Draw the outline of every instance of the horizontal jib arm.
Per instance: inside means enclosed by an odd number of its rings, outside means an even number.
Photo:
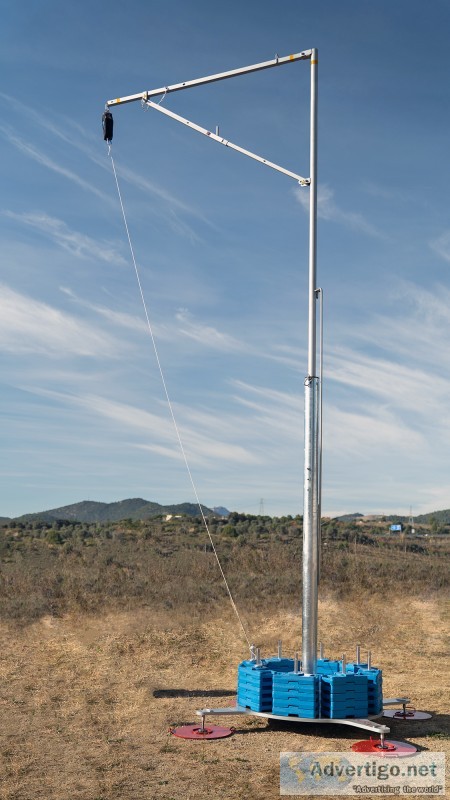
[[[181,90],[222,80],[240,75],[254,72],[301,60],[306,60],[311,58],[312,50],[307,50],[302,52],[283,57],[276,56],[274,59],[245,67],[208,76],[164,87],[114,99],[108,100],[106,104],[109,107],[149,98],[163,95],[167,93]]]

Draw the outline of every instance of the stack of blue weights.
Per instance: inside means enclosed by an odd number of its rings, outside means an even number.
[[[368,680],[366,675],[345,673],[340,672],[333,675],[321,675],[321,716],[331,718],[354,718],[367,717],[368,711]]]
[[[244,661],[239,665],[238,672],[238,680],[237,701],[238,705],[248,707],[254,711],[261,711],[272,712],[272,686],[274,670],[281,672],[286,672],[293,669],[293,659],[275,659],[263,659],[260,666],[256,666],[256,661]]]
[[[258,667],[255,660],[243,661],[238,667],[237,704],[257,712],[272,713],[281,716],[295,716],[307,718],[323,717],[332,719],[359,718],[380,714],[383,708],[382,687],[382,672],[374,667],[369,669],[367,664],[347,664],[343,673],[343,661],[324,659],[318,659],[315,676],[294,673],[294,660],[286,658],[263,659]]]
[[[264,667],[266,666],[256,667],[255,661],[244,661],[239,665],[238,672],[238,681],[237,704],[249,708],[254,711],[261,711],[271,712],[272,706],[272,672]]]
[[[368,713],[374,715],[382,713],[383,709],[382,680],[382,671],[374,668],[370,670],[366,670],[365,673],[368,679]]]
[[[347,673],[361,674],[367,676],[368,682],[368,715],[376,715],[382,713],[383,707],[382,682],[382,671],[374,667],[369,669],[366,663],[359,664],[347,664]]]
[[[319,676],[307,676],[302,673],[287,672],[283,673],[273,672],[273,714],[283,716],[296,716],[304,718],[317,718],[319,714]]]

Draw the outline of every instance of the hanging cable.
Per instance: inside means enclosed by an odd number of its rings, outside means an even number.
[[[159,355],[144,295],[130,234],[120,189],[113,156],[111,150],[110,140],[108,154],[111,161],[121,209],[131,255],[148,329],[151,339],[164,391],[172,420],[182,455],[201,516],[207,534],[229,597],[233,608],[249,648],[251,652],[251,645],[245,628],[234,600],[217,552],[199,497],[181,437],[170,398]]]

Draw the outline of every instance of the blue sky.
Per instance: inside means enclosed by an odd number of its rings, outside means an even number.
[[[1,42],[0,317],[1,515],[13,516],[88,499],[107,502],[139,496],[165,504],[195,499],[178,445],[146,323],[123,224],[111,163],[100,131],[105,100],[317,47],[319,51],[319,189],[318,280],[325,297],[324,467],[323,511],[332,515],[349,511],[416,514],[450,506],[450,325],[449,51],[450,7],[448,1],[289,0],[212,3],[196,0],[60,3],[53,0],[20,3],[3,0]],[[113,153],[143,289],[165,379],[199,497],[203,503],[257,514],[262,498],[266,514],[302,513],[303,383],[306,368],[308,221],[305,206],[309,193],[293,181],[136,104],[116,108]],[[309,62],[298,63],[165,97],[165,106],[234,142],[302,175],[309,175]]]

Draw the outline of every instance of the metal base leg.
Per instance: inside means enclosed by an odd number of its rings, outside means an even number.
[[[287,717],[264,712],[255,712],[248,708],[240,706],[232,706],[234,707],[216,708],[206,708],[196,711],[196,714],[202,718],[202,725],[207,715],[228,715],[232,716],[243,715],[294,723],[325,724],[338,724],[361,728],[368,731],[379,734],[380,738],[384,741],[384,736],[390,732],[390,728],[383,724],[378,723],[371,719],[367,718],[362,719],[358,718],[347,718],[343,719],[322,717],[318,718],[305,718],[290,716]]]

